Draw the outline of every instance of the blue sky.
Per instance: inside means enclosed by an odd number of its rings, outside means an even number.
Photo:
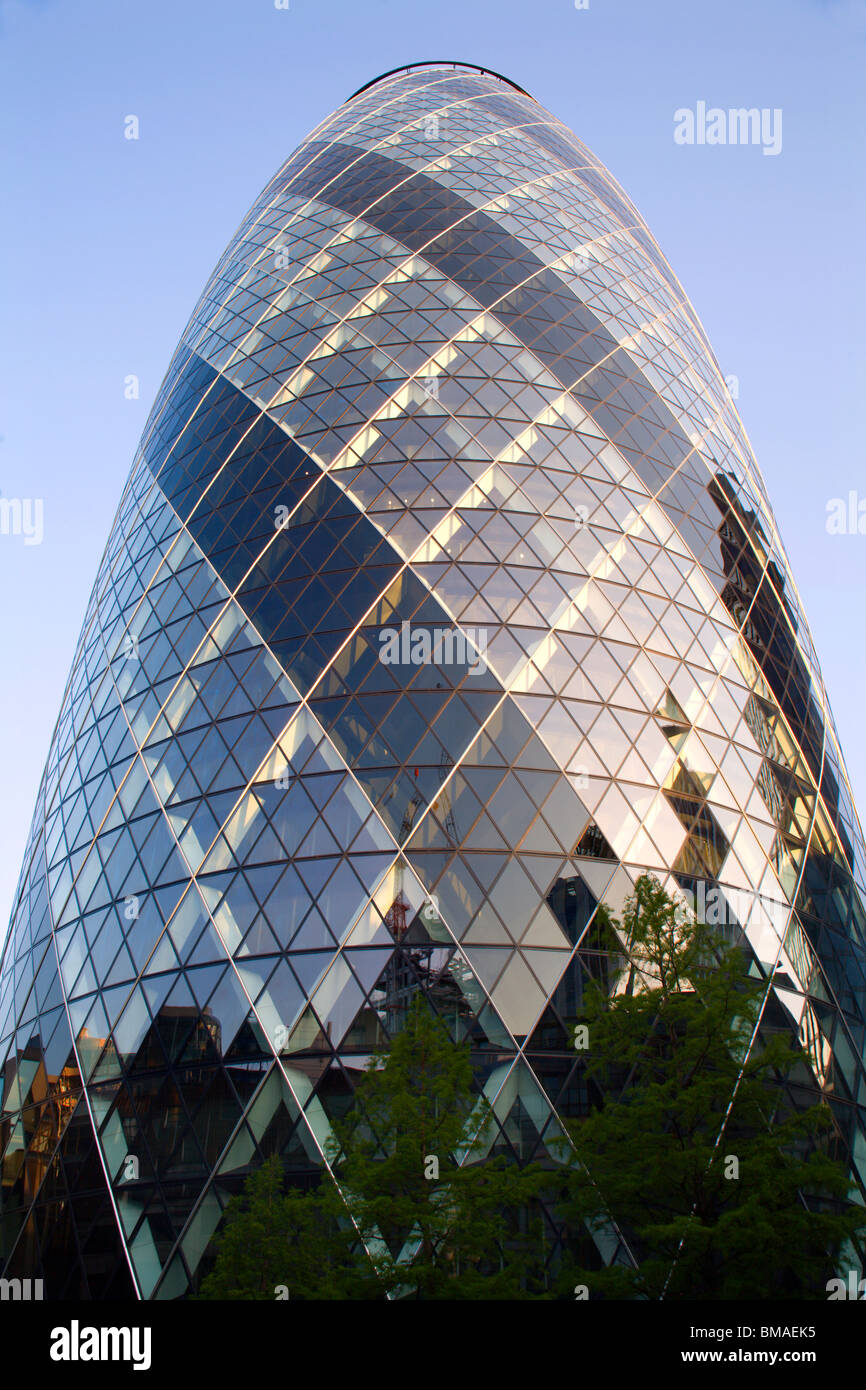
[[[308,131],[360,85],[393,66],[429,58],[471,61],[508,74],[572,128],[606,163],[641,211],[689,294],[725,372],[738,377],[740,411],[764,473],[823,666],[856,796],[866,794],[866,742],[860,725],[866,658],[860,638],[866,571],[866,536],[827,534],[827,501],[866,489],[859,418],[864,379],[864,169],[866,0],[729,0],[723,5],[676,0],[595,0],[579,11],[571,0],[364,0],[291,0],[287,12],[268,0],[152,0],[134,6],[111,0],[0,0],[0,105],[2,112],[0,495],[44,500],[44,541],[27,547],[20,536],[0,536],[4,660],[0,666],[0,935],[5,926],[39,780],[93,578],[143,424],[187,316],[224,245],[264,183]],[[676,145],[673,112],[703,100],[708,106],[782,108],[784,142],[777,158],[756,147]],[[124,399],[124,377],[140,377],[140,400]],[[122,138],[128,114],[140,118],[140,140]]]

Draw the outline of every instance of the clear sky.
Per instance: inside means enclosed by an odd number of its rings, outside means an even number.
[[[44,540],[28,547],[21,536],[0,536],[3,654],[0,670],[0,938],[4,931],[38,784],[92,582],[143,424],[180,333],[210,271],[249,204],[302,137],[355,89],[389,68],[425,59],[459,59],[508,74],[574,130],[607,165],[642,212],[702,319],[723,370],[739,378],[739,409],[764,474],[818,649],[856,796],[866,797],[863,613],[866,596],[866,536],[827,534],[827,502],[853,491],[866,500],[861,418],[864,389],[864,171],[866,0],[593,0],[579,11],[572,0],[293,0],[285,11],[268,0],[0,0],[0,104],[2,108],[0,495],[44,501]],[[676,145],[673,112],[701,101],[712,107],[782,108],[782,150],[769,157],[757,146]],[[140,377],[140,400],[124,399],[124,377]],[[140,120],[140,140],[123,139],[124,117]]]

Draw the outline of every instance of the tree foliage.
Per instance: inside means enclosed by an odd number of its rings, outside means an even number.
[[[488,1103],[475,1093],[468,1043],[454,1044],[445,1027],[418,995],[387,1054],[374,1058],[356,1090],[355,1106],[335,1129],[340,1152],[335,1165],[338,1181],[369,1253],[375,1284],[392,1295],[431,1299],[516,1298],[533,1286],[534,1241],[540,1239],[539,1217],[532,1218],[532,1197],[547,1174],[537,1165],[521,1169],[503,1157],[487,1157],[498,1126]]]
[[[284,1176],[279,1156],[273,1155],[248,1177],[241,1195],[232,1198],[226,1210],[223,1228],[216,1238],[217,1258],[212,1272],[203,1280],[199,1296],[203,1300],[274,1301],[278,1289],[285,1289],[290,1298],[339,1298],[345,1295],[344,1280],[348,1265],[349,1249],[344,1235],[332,1218],[327,1206],[314,1194],[304,1194],[294,1187],[284,1191]]]
[[[795,1109],[780,1083],[783,1079],[812,1086],[802,1050],[792,1044],[790,1031],[757,1029],[767,982],[750,976],[744,952],[729,945],[722,933],[684,910],[651,875],[639,878],[619,924],[602,909],[627,945],[623,973],[612,997],[590,982],[584,1013],[588,1029],[587,1076],[595,1091],[596,1107],[570,1127],[575,1155],[567,1167],[566,1206],[573,1223],[589,1222],[620,1236],[634,1259],[599,1269],[571,1267],[564,1282],[585,1282],[591,1297],[669,1299],[825,1299],[834,1256],[864,1224],[862,1207],[849,1204],[850,1183],[842,1165],[831,1156],[833,1120],[826,1102]]]
[[[283,1192],[279,1161],[274,1157],[249,1178],[243,1198],[232,1199],[218,1243],[216,1266],[201,1287],[205,1298],[273,1298],[275,1286],[288,1286],[290,1298],[356,1298],[480,1299],[526,1297],[541,1291],[541,1216],[533,1208],[533,1196],[548,1175],[538,1166],[521,1169],[504,1158],[487,1156],[497,1127],[490,1105],[475,1092],[468,1043],[454,1044],[444,1024],[418,995],[388,1051],[375,1054],[358,1083],[352,1109],[334,1124],[334,1138],[328,1156],[336,1182],[325,1174],[318,1188],[302,1196],[296,1191]]]

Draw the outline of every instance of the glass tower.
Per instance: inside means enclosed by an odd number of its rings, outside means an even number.
[[[581,1063],[570,1042],[584,977],[618,948],[591,925],[599,900],[618,910],[640,872],[718,905],[766,983],[764,1021],[796,1032],[810,1054],[815,1090],[829,1097],[855,1180],[866,1183],[863,842],[812,642],[758,466],[697,316],[640,216],[609,173],[570,131],[510,81],[465,64],[429,63],[391,73],[364,87],[314,130],[258,197],[206,284],[154,403],[98,570],[38,796],[0,976],[0,1252],[5,1276],[44,1278],[46,1297],[176,1299],[195,1286],[225,1203],[264,1156],[277,1152],[300,1182],[314,1172],[372,1048],[392,1036],[418,990],[471,1048],[478,1081],[496,1111],[501,1151],[537,1158],[581,1105]]]

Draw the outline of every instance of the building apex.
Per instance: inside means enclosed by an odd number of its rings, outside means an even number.
[[[348,99],[350,101],[379,83],[397,75],[424,68],[450,68],[456,70],[464,70],[485,75],[497,79],[521,94],[534,100],[528,92],[509,78],[491,69],[474,64],[457,60],[426,60],[418,62],[402,65],[379,75],[352,93]]]

